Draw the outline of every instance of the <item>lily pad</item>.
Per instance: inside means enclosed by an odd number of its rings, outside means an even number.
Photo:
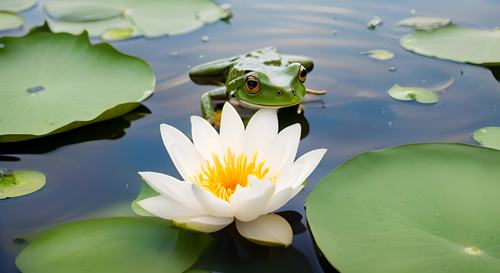
[[[405,101],[409,101],[414,100],[420,103],[427,104],[431,104],[439,102],[439,95],[433,91],[425,88],[415,87],[403,87],[398,84],[394,84],[388,91],[388,95],[392,98],[396,100]]]
[[[410,34],[403,36],[400,40],[400,45],[404,48],[415,53],[426,56],[459,62],[490,66],[500,65],[500,29],[487,30],[471,28],[450,25],[429,31],[416,31]]]
[[[75,36],[61,33],[57,34],[51,33],[45,26],[34,30],[24,37],[8,37],[0,38],[0,43],[5,45],[0,51],[0,142],[8,142],[24,140],[62,132],[88,124],[113,118],[124,114],[139,106],[141,102],[152,94],[155,83],[154,73],[146,62],[140,59],[122,54],[106,43],[91,45],[86,34]]]
[[[322,180],[307,200],[307,216],[312,233],[319,248],[331,264],[341,272],[360,273],[402,273],[443,272],[466,273],[474,272],[489,273],[497,272],[500,267],[500,221],[498,216],[500,184],[500,151],[462,144],[412,144],[361,154],[343,164]]]
[[[410,17],[412,18],[407,18],[398,22],[397,25],[399,26],[403,26],[412,27],[418,30],[431,30],[437,28],[438,28],[451,24],[451,19],[449,18],[435,17]]]
[[[133,211],[137,214],[143,216],[152,216],[152,214],[151,214],[145,210],[140,206],[137,203],[142,200],[151,197],[157,196],[160,194],[159,193],[149,186],[149,184],[143,181],[142,181],[140,190],[139,194],[132,202],[131,206]]]
[[[487,127],[476,130],[473,134],[473,137],[476,142],[483,146],[495,149],[500,150],[500,127]]]
[[[376,16],[374,16],[371,20],[367,22],[367,28],[371,30],[373,30],[378,26],[382,24],[382,19],[380,17]]]
[[[46,181],[45,175],[41,172],[29,170],[18,170],[14,171],[6,169],[0,169],[0,199],[10,198],[22,196],[35,192],[42,188],[45,185]]]
[[[186,33],[198,29],[206,23],[210,23],[230,17],[231,13],[227,6],[219,6],[211,0],[185,0],[181,1],[171,0],[145,0],[141,1],[129,0],[110,0],[105,3],[95,0],[48,0],[45,5],[45,9],[52,18],[48,23],[54,32],[68,32],[74,34],[78,34],[85,30],[92,36],[110,35],[109,31],[118,30],[133,29],[132,35],[114,35],[114,40],[140,36],[153,37]]]
[[[381,60],[389,60],[393,58],[394,58],[394,53],[390,51],[386,50],[378,49],[374,49],[376,50],[371,50],[363,52],[360,53],[366,55],[374,59]]]
[[[0,0],[0,11],[19,12],[28,9],[32,7],[36,4],[37,0]]]
[[[211,240],[207,234],[186,231],[173,228],[169,222],[153,218],[137,217],[120,217],[116,218],[107,218],[75,222],[57,227],[41,235],[31,242],[20,254],[16,260],[16,265],[22,273],[80,273],[95,272],[118,273],[134,273],[141,272],[146,273],[183,272],[190,268],[208,246]]]
[[[24,24],[24,19],[21,17],[15,14],[7,12],[0,12],[0,31],[3,31],[15,29],[22,27]]]

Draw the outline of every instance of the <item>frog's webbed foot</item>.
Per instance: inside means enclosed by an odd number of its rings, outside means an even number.
[[[320,90],[306,89],[306,94],[319,95],[324,95],[328,92],[325,90]]]
[[[207,92],[202,95],[201,100],[201,109],[203,117],[211,124],[215,126],[219,126],[220,122],[221,112],[214,109],[213,100],[226,100],[227,98],[226,91],[226,87],[220,87],[213,90]]]

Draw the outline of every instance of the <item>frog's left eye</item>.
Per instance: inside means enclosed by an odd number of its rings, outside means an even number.
[[[301,83],[304,83],[306,80],[307,75],[307,71],[305,67],[301,65],[300,70],[299,68],[298,79]]]
[[[250,75],[246,77],[244,87],[247,92],[251,94],[257,94],[260,90],[261,89],[260,82],[256,76]]]

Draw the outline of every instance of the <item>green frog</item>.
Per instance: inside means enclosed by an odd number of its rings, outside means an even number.
[[[212,61],[195,67],[190,70],[189,75],[192,81],[199,84],[206,84],[219,85],[219,87],[203,94],[201,98],[201,109],[204,118],[214,125],[218,123],[219,118],[213,106],[213,100],[236,100],[241,106],[249,108],[283,108],[300,104],[306,94],[322,95],[327,92],[305,88],[306,74],[314,68],[312,60],[304,56],[280,54],[276,48],[269,47],[257,50],[241,55]]]

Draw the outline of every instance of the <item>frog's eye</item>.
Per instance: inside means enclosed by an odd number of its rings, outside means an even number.
[[[244,87],[247,92],[251,94],[257,94],[260,90],[261,89],[260,82],[257,77],[253,76],[254,75],[250,75],[246,77]]]
[[[298,79],[301,83],[304,83],[306,79],[307,75],[307,71],[305,67],[301,65],[300,70],[299,68]]]

